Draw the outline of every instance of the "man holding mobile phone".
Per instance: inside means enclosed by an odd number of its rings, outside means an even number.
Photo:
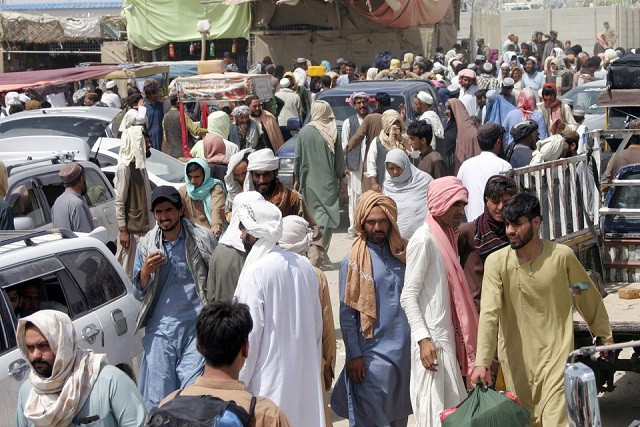
[[[157,223],[139,242],[136,255],[132,282],[135,297],[142,302],[136,321],[136,331],[144,327],[146,332],[142,340],[143,354],[139,385],[147,410],[156,405],[169,393],[193,383],[204,367],[203,357],[196,349],[196,319],[206,301],[206,286],[209,260],[217,242],[212,232],[183,217],[183,207],[179,192],[171,186],[159,186],[152,192],[151,209]]]

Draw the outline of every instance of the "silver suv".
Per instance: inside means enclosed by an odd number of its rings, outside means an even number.
[[[132,295],[129,280],[113,255],[98,238],[104,238],[104,229],[99,228],[88,235],[77,235],[66,230],[18,231],[0,231],[0,387],[4,396],[0,402],[0,424],[7,425],[15,416],[18,394],[21,384],[28,379],[29,367],[17,347],[15,332],[21,303],[33,310],[49,308],[67,312],[73,321],[79,345],[83,348],[91,349],[98,353],[106,353],[110,364],[117,366],[134,377],[138,376],[142,353],[140,336],[134,336],[135,317],[140,304]],[[18,289],[23,292],[25,301],[12,299]],[[24,291],[27,284],[31,286],[29,294]]]
[[[53,155],[52,160],[27,162],[22,164],[7,165],[9,172],[9,186],[6,199],[12,210],[15,221],[16,229],[48,229],[52,227],[51,209],[55,201],[65,190],[58,174],[66,162],[58,162]],[[115,253],[118,230],[115,211],[115,191],[99,167],[91,162],[83,161],[78,163],[84,167],[87,186],[87,193],[85,199],[89,205],[95,227],[102,226],[107,230],[108,236],[107,246]]]

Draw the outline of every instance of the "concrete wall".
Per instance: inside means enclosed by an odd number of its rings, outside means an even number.
[[[607,20],[618,35],[617,46],[634,47],[640,43],[640,9],[636,7],[614,6],[604,7],[581,7],[558,9],[545,9],[521,11],[502,11],[497,14],[491,14],[484,12],[474,14],[474,24],[476,37],[484,36],[487,43],[492,47],[500,47],[509,32],[518,35],[520,42],[529,41],[534,31],[539,30],[547,33],[551,30],[559,31],[558,38],[562,41],[570,40],[573,45],[580,44],[586,52],[592,53],[595,42],[595,34],[603,31],[602,23]],[[462,12],[460,19],[460,29],[458,33],[458,39],[469,37],[469,28],[471,16],[471,12]]]

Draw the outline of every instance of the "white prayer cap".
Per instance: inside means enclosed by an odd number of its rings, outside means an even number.
[[[488,100],[492,100],[496,99],[497,95],[498,95],[498,91],[491,89],[493,90],[488,90],[486,93],[486,99]]]
[[[515,83],[515,81],[513,78],[509,77],[508,77],[503,80],[502,85],[504,87],[514,87]]]
[[[19,95],[19,99],[21,103],[26,103],[32,99],[29,97],[24,93],[20,93]]]
[[[248,159],[249,164],[247,170],[250,171],[271,171],[279,169],[279,160],[274,154],[272,150],[268,148],[264,148],[249,154]]]
[[[265,200],[259,200],[241,205],[237,208],[238,213],[238,218],[240,222],[250,235],[258,239],[264,240],[275,244],[282,238],[283,230],[282,214],[279,208],[273,204]]]
[[[485,62],[483,65],[483,71],[486,71],[484,72],[489,73],[493,71],[493,64],[489,62]]]
[[[534,64],[537,64],[538,63],[537,59],[533,56],[529,56],[527,59],[528,62],[530,60],[534,62]]]
[[[116,86],[116,82],[112,80],[106,81],[105,88],[110,89],[115,87]]]
[[[436,61],[433,65],[433,71],[435,74],[439,74],[443,72],[444,72],[444,67],[441,63],[437,62]]]
[[[449,85],[447,88],[449,91],[451,95],[455,95],[459,94],[460,90],[460,89],[458,86],[454,85]]]
[[[281,238],[278,243],[281,248],[298,254],[303,255],[307,252],[313,239],[313,230],[309,227],[309,223],[302,217],[295,215],[290,215],[283,218],[283,233]]]
[[[424,91],[420,91],[416,96],[422,102],[429,105],[433,104],[433,99],[431,95]]]
[[[289,88],[291,83],[289,79],[285,77],[286,78],[282,78],[279,83],[281,87],[285,88]]]
[[[8,106],[20,105],[21,104],[20,97],[18,93],[14,91],[10,91],[12,92],[7,92],[5,96],[5,104]]]
[[[307,64],[307,59],[302,57],[298,58],[297,57],[296,63],[299,64]]]
[[[483,55],[477,55],[476,60],[479,61],[486,61],[486,57]]]

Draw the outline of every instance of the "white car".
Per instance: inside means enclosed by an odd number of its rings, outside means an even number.
[[[88,235],[76,235],[68,231],[54,232],[50,230],[36,231],[1,231],[0,236],[0,384],[3,397],[0,402],[0,425],[12,425],[16,417],[18,392],[23,382],[28,380],[30,367],[18,349],[16,336],[17,316],[9,297],[9,293],[28,281],[38,285],[40,292],[40,309],[55,307],[68,313],[73,321],[79,346],[106,354],[109,362],[137,379],[142,356],[141,334],[134,335],[135,320],[140,304],[133,296],[129,280],[114,256],[98,238],[105,240],[105,229],[98,229]]]

